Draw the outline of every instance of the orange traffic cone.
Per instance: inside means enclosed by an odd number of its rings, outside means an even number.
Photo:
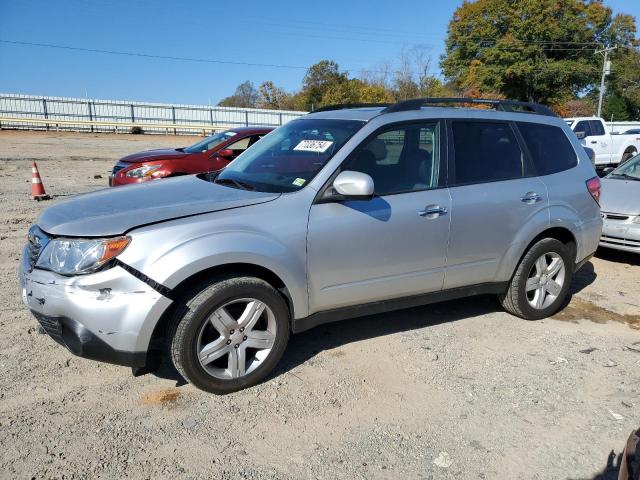
[[[35,161],[33,161],[32,166],[32,195],[33,199],[40,201],[41,200],[45,200],[50,198],[50,196],[46,194],[37,166]]]

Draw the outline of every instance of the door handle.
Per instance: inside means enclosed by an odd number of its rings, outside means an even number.
[[[592,141],[589,143],[593,144],[597,144],[598,142],[596,141]]]
[[[534,204],[541,201],[542,197],[538,194],[535,192],[528,192],[523,196],[521,197],[521,201],[528,204]]]
[[[447,208],[436,205],[428,205],[425,209],[418,212],[419,216],[430,218],[436,218],[446,214],[448,212]]]

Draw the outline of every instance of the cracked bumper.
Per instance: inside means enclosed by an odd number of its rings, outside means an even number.
[[[26,246],[22,253],[19,275],[22,300],[51,337],[78,356],[116,364],[137,367],[145,365],[151,337],[158,320],[171,302],[148,285],[117,266],[94,274],[71,277],[67,277],[39,269],[30,270]]]

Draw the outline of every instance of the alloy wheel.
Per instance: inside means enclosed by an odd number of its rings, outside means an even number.
[[[262,301],[252,298],[242,298],[227,303],[216,309],[202,326],[198,335],[196,354],[201,366],[211,376],[221,379],[233,379],[243,377],[259,367],[269,355],[276,339],[277,328],[275,316],[270,308]]]
[[[541,310],[547,308],[557,299],[561,292],[564,285],[566,273],[564,261],[560,255],[554,252],[547,252],[538,258],[531,269],[525,287],[528,302],[534,309]]]

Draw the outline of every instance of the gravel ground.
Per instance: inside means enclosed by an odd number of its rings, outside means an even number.
[[[141,149],[190,144],[194,138],[177,137],[1,131],[0,136],[0,460],[1,478],[236,478],[259,479],[294,478],[434,478],[605,479],[618,477],[607,465],[620,452],[631,430],[640,426],[640,257],[601,251],[574,279],[572,303],[554,318],[530,323],[504,313],[492,297],[477,297],[323,326],[294,337],[279,367],[268,381],[251,389],[221,397],[206,394],[184,384],[168,364],[155,374],[133,379],[129,369],[76,358],[35,329],[36,322],[23,307],[17,289],[17,260],[28,229],[40,210],[62,196],[105,187],[109,168],[119,156]],[[30,160],[36,159],[51,201],[39,203],[30,199]]]

